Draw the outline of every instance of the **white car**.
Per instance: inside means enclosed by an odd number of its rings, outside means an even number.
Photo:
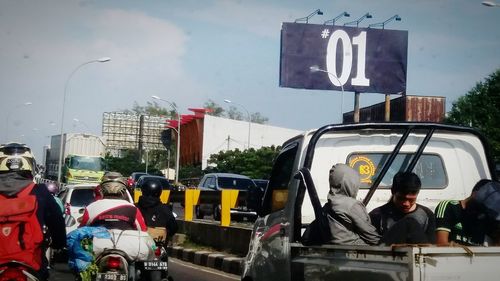
[[[88,183],[84,184],[68,185],[66,187],[59,195],[64,205],[64,215],[66,227],[66,233],[71,232],[79,226],[79,219],[83,214],[86,206],[95,201],[95,197],[94,190],[98,184],[94,183]],[[127,190],[128,201],[133,204],[133,199]]]

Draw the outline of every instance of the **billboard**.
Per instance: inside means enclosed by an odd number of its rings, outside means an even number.
[[[406,92],[408,31],[337,26],[297,23],[283,23],[281,34],[280,86],[285,87],[305,89],[340,90],[362,92],[393,94]]]

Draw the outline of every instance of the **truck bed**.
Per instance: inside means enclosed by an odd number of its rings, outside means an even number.
[[[500,279],[500,247],[443,247],[408,245],[400,247],[358,246],[325,245],[321,246],[304,246],[298,243],[291,243],[291,256],[292,280],[345,280],[354,281],[405,280],[409,281],[448,280],[471,280],[476,281]]]

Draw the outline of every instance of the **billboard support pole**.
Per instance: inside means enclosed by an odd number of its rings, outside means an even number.
[[[390,94],[385,94],[385,119],[383,119],[387,122],[391,121],[390,120]]]
[[[360,119],[360,109],[359,104],[360,92],[357,92],[356,90],[354,97],[354,123],[359,123]]]

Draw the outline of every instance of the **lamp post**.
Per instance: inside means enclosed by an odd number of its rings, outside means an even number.
[[[305,17],[296,19],[295,22],[296,23],[300,21],[305,21],[305,23],[308,23],[308,20],[313,16],[317,14],[319,15],[323,15],[323,12],[319,9],[316,10],[307,16]]]
[[[250,142],[251,124],[251,117],[249,111],[241,104],[230,101],[232,100],[225,99],[224,102],[229,103],[233,103],[240,106],[246,111],[248,119],[248,132],[247,149],[251,148],[250,147]]]
[[[177,148],[176,163],[176,167],[175,182],[178,183],[179,170],[180,156],[180,135],[181,121],[181,117],[178,111],[176,106],[172,103],[159,97],[160,96],[153,95],[152,98],[158,100],[165,102],[171,106],[176,113],[178,117],[177,136]]]
[[[57,177],[58,182],[61,182],[62,161],[63,147],[64,144],[63,137],[65,106],[67,94],[67,89],[70,81],[73,75],[82,67],[88,64],[100,62],[100,63],[107,62],[111,60],[109,57],[104,57],[97,59],[88,61],[81,64],[76,67],[70,74],[67,79],[65,83],[63,99],[62,108],[61,120],[60,133],[60,147],[59,151],[58,168],[58,179]]]
[[[386,24],[391,21],[393,20],[400,21],[401,21],[401,17],[400,16],[396,14],[397,15],[395,15],[383,22],[379,23],[370,24],[368,27],[369,28],[378,26],[382,26],[382,30],[383,29],[385,28],[385,24]]]
[[[361,17],[358,19],[357,20],[346,23],[344,23],[344,26],[349,25],[356,24],[356,27],[359,27],[359,23],[366,18],[372,18],[372,15],[369,13],[367,13],[365,14]]]
[[[32,102],[28,102],[30,101],[26,102],[21,104],[19,104],[12,109],[14,110],[9,111],[7,115],[6,122],[6,129],[5,134],[6,134],[5,138],[5,142],[8,142],[9,124],[10,114],[11,116],[12,112],[19,108],[23,106],[27,106],[32,105]]]
[[[310,71],[313,73],[318,72],[322,72],[326,73],[337,80],[341,88],[341,122],[343,122],[343,112],[344,94],[344,90],[343,85],[337,76],[333,73],[326,70],[321,69],[316,65],[312,65],[314,66],[310,66]]]
[[[90,128],[89,127],[86,123],[81,120],[77,118],[73,118],[73,121],[80,124],[83,124],[88,131],[90,131]]]
[[[497,3],[490,1],[483,1],[481,4],[488,7],[500,7],[500,4],[498,3]]]
[[[324,25],[331,23],[333,25],[335,25],[335,22],[340,18],[344,16],[346,17],[350,17],[350,14],[346,12],[344,12],[342,13],[336,17],[330,20],[324,22]]]

